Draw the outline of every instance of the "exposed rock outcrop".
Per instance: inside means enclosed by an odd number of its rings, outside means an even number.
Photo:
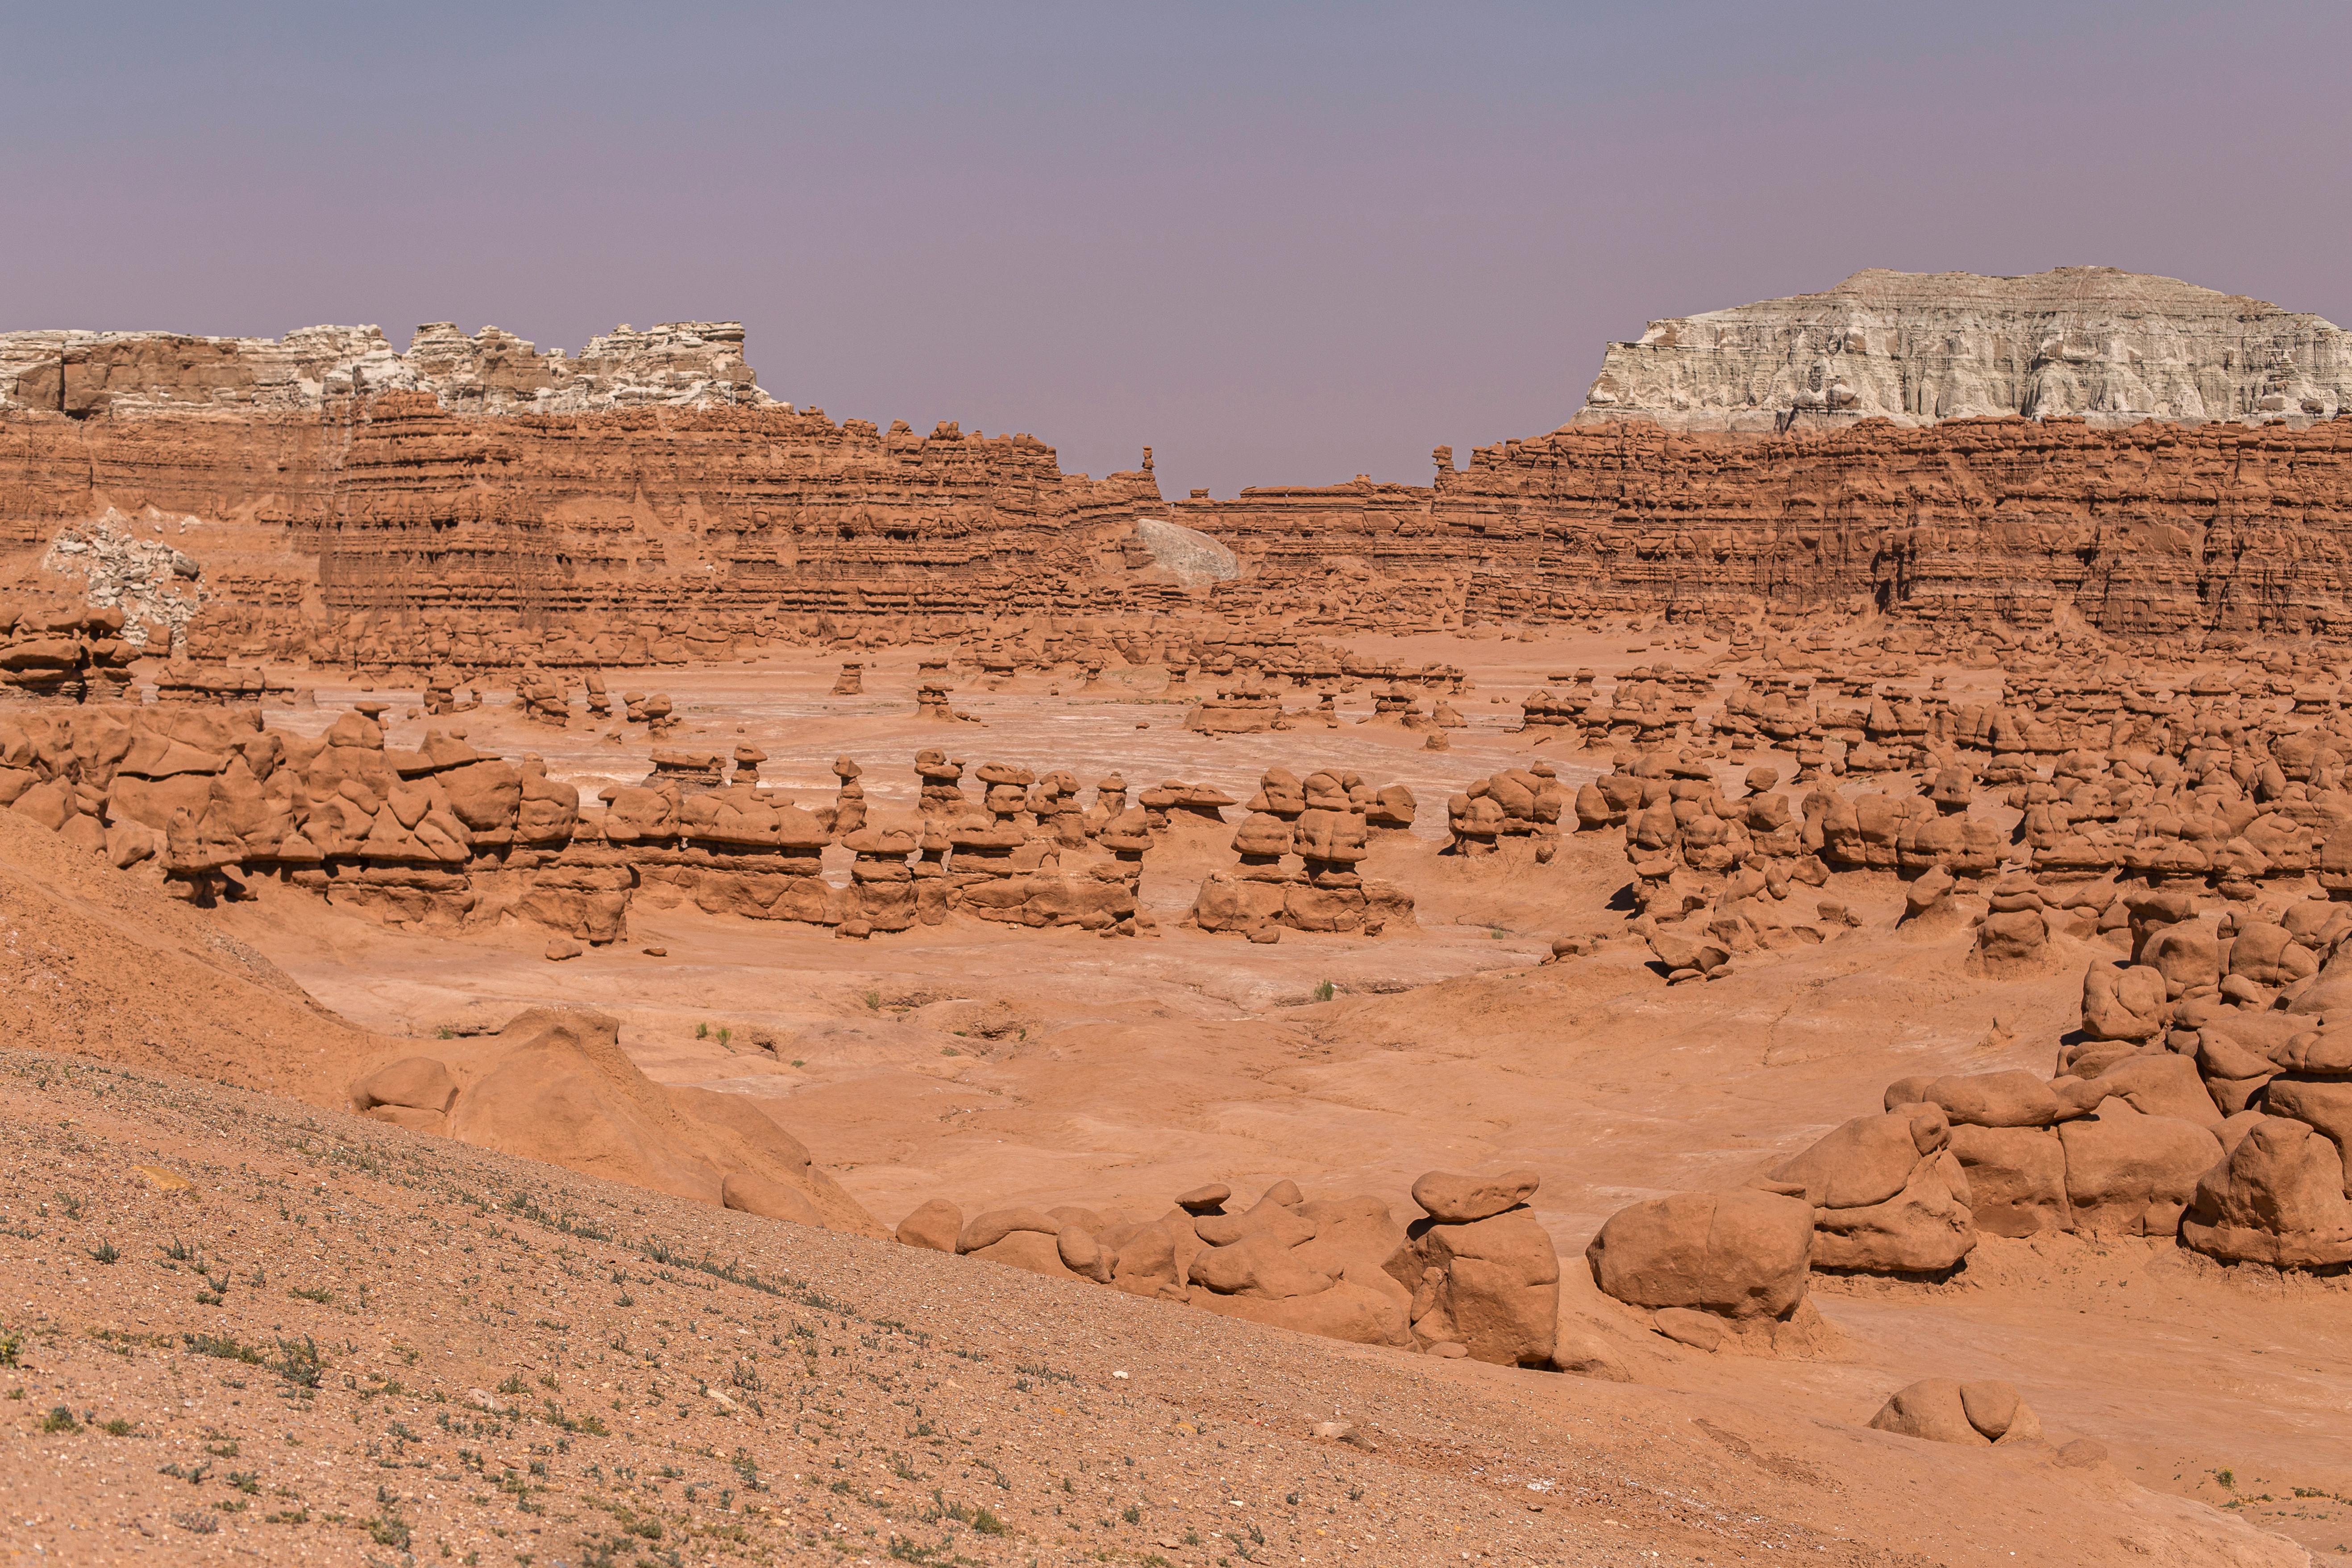
[[[643,406],[765,405],[772,402],[744,361],[740,322],[668,322],[643,331],[624,324],[570,358],[488,326],[468,338],[447,321],[418,327],[405,353],[394,351],[378,327],[319,326],[290,332],[283,339],[205,337],[159,332],[41,330],[0,333],[0,410],[41,410],[79,417],[241,410],[320,411],[330,401],[424,391],[455,412],[483,413],[590,412]]]
[[[2352,392],[2352,336],[2321,318],[2168,278],[2092,266],[2011,277],[1864,269],[1829,290],[1652,322],[1639,340],[1612,344],[1576,423],[1648,419],[1676,430],[1757,432],[1836,425],[1878,416],[1908,425],[1954,417],[2084,415],[2095,423],[2283,418],[2296,423],[2336,416]]]

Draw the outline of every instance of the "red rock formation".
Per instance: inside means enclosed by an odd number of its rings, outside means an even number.
[[[198,520],[171,537],[200,566],[204,606],[184,633],[194,657],[300,657],[345,665],[450,664],[464,668],[676,663],[723,655],[751,639],[829,634],[836,624],[952,638],[972,616],[1184,603],[1183,590],[1131,570],[1120,548],[1138,511],[1160,506],[1150,475],[1064,476],[1050,447],[1026,435],[978,436],[944,423],[929,436],[776,406],[481,418],[447,413],[428,393],[391,393],[323,412],[74,419],[25,411],[0,416],[0,576],[29,577],[60,527],[117,509]],[[42,586],[79,587],[52,570]]]
[[[1543,621],[1663,609],[1676,616],[1867,608],[1932,624],[2048,623],[2063,606],[2109,633],[2175,636],[2201,630],[2352,633],[2345,535],[2352,506],[2352,425],[2090,428],[2075,421],[1962,420],[1914,430],[1870,421],[1831,434],[1694,436],[1641,425],[1586,426],[1479,449],[1462,471],[1444,451],[1435,485],[1246,490],[1238,501],[1162,504],[1149,472],[1067,476],[1034,438],[877,428],[777,405],[485,417],[450,413],[426,392],[393,392],[304,410],[75,418],[28,410],[0,414],[0,572],[79,592],[57,535],[117,510],[130,527],[160,530],[201,570],[177,591],[202,603],[181,634],[201,660],[305,657],[347,666],[626,665],[723,656],[761,638],[971,639],[971,663],[1010,671],[1062,644],[1065,657],[1216,664],[1203,612],[1248,632],[1235,663],[1301,676],[1334,665],[1296,626],[1433,627],[1481,617]],[[1239,575],[1187,583],[1138,545],[1138,520],[1166,509],[1232,548]],[[1173,610],[1196,618],[1180,637],[1149,621]]]
[[[1873,421],[1832,434],[1695,435],[1630,424],[1577,428],[1480,448],[1459,472],[1444,448],[1433,487],[1356,484],[1317,489],[1246,489],[1236,501],[1180,500],[1171,510],[1233,548],[1243,572],[1213,591],[1233,612],[1296,614],[1311,625],[1440,625],[1482,616],[1554,620],[1592,613],[1879,608],[1927,622],[2046,623],[2063,603],[2110,634],[2172,634],[2202,629],[2352,633],[2346,536],[2352,524],[2352,424],[2339,419],[2301,429],[2149,424],[2097,432],[2074,420],[1963,420],[1908,430]]]

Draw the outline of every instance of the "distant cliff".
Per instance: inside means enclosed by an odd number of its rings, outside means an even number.
[[[1241,570],[1215,591],[1232,614],[1293,616],[1303,624],[1394,629],[1488,618],[1546,622],[1595,613],[1807,612],[1873,607],[1896,617],[1951,625],[2044,625],[2064,611],[2115,635],[2168,637],[2214,630],[2352,636],[2352,418],[2302,428],[2155,423],[2101,431],[2081,420],[2011,417],[1902,428],[1878,418],[1841,429],[1759,436],[1675,433],[1648,421],[1570,429],[1478,448],[1465,470],[1441,447],[1435,483],[1245,490],[1237,500],[1176,502],[1176,518],[1224,542]]]
[[[2284,419],[2293,425],[2332,417],[2352,405],[2352,337],[2323,318],[2171,279],[2102,267],[2069,267],[2021,277],[1862,270],[1828,291],[1653,322],[1639,340],[1612,344],[1574,423],[1640,418],[1678,430],[1756,432],[1834,427],[1877,415],[1905,425],[2001,414],[2083,416],[2095,424]]]
[[[8,334],[0,423],[0,592],[121,610],[128,645],[213,660],[307,659],[341,666],[644,664],[725,657],[772,640],[848,634],[877,642],[952,639],[997,616],[1108,622],[1174,612],[1272,628],[1403,630],[1668,610],[1685,616],[1874,609],[1942,625],[2040,624],[2072,616],[2124,637],[2254,632],[2352,637],[2352,418],[2095,423],[2083,418],[1822,416],[1783,432],[1678,431],[1652,417],[1589,423],[1478,448],[1464,468],[1441,448],[1433,484],[1248,489],[1236,500],[1163,502],[1150,465],[1097,479],[1060,471],[1054,448],[1031,436],[832,421],[761,392],[733,329],[704,323],[607,335],[572,359],[495,333],[426,328],[398,355],[371,329],[320,329],[275,340],[51,333]],[[2332,353],[2334,328],[2245,303],[2245,331],[2302,332]],[[2175,377],[2167,396],[2209,409],[2233,392]],[[1881,359],[1867,329],[1839,362]],[[2334,407],[2305,376],[2295,406]]]
[[[320,411],[333,402],[397,392],[425,392],[451,412],[481,414],[585,413],[639,406],[763,406],[772,402],[742,359],[743,328],[737,322],[676,322],[641,331],[625,325],[593,340],[573,359],[487,326],[470,338],[446,321],[419,327],[405,354],[394,352],[378,327],[313,326],[278,339],[205,337],[157,332],[48,330],[0,333],[0,408],[55,412],[75,417],[246,411]]]

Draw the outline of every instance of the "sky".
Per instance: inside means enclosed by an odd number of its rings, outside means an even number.
[[[423,321],[496,326],[570,351],[617,322],[740,319],[749,359],[772,395],[845,417],[1030,433],[1057,447],[1066,471],[1110,472],[1154,446],[1161,490],[1429,478],[1431,453],[1549,431],[1573,414],[1609,341],[1637,336],[1648,320],[1825,287],[1863,267],[2014,273],[2089,263],[2170,275],[2352,322],[2350,7],[2335,5],[0,5],[0,329],[77,327],[269,335],[320,322],[381,324],[397,346]]]

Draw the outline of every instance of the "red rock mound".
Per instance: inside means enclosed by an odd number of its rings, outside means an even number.
[[[813,1162],[807,1149],[749,1100],[690,1087],[659,1085],[647,1079],[621,1051],[615,1020],[594,1012],[532,1009],[491,1038],[431,1042],[432,1051],[394,1056],[356,1077],[349,1086],[352,1109],[375,1119],[625,1183],[781,1219],[878,1238],[886,1231]]]

